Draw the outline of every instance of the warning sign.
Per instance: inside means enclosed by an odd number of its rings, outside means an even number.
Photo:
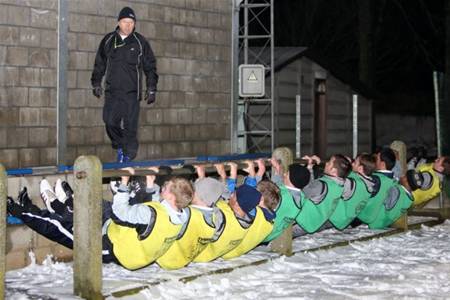
[[[239,97],[263,97],[265,94],[265,69],[263,65],[239,65]]]
[[[250,75],[247,80],[250,82],[257,82],[258,80],[254,72],[252,71]]]

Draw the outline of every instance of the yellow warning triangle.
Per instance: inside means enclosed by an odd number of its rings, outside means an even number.
[[[250,82],[257,82],[258,80],[254,72],[252,71],[250,75],[247,80]]]

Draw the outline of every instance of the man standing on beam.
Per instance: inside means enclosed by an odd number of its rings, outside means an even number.
[[[118,18],[118,25],[115,31],[108,33],[101,41],[96,55],[94,67],[91,78],[94,96],[99,98],[103,95],[102,79],[105,75],[105,101],[103,109],[103,120],[105,124],[107,134],[111,140],[112,146],[117,152],[117,162],[122,163],[128,162],[136,157],[138,148],[137,132],[139,115],[139,103],[142,93],[142,73],[146,74],[146,89],[144,100],[149,104],[155,102],[158,79],[156,71],[156,60],[149,42],[140,34],[135,31],[136,16],[133,10],[125,6],[120,12]]]

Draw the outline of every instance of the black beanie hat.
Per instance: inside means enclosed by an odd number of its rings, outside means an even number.
[[[134,11],[129,7],[123,7],[118,16],[118,21],[119,21],[124,18],[129,18],[133,19],[136,23],[136,19]]]
[[[236,195],[237,201],[242,210],[247,214],[253,210],[259,204],[262,195],[257,189],[246,184],[243,184],[236,189]]]
[[[309,183],[311,176],[310,172],[307,167],[297,164],[292,164],[290,165],[289,166],[289,179],[294,186],[299,189],[302,189]]]

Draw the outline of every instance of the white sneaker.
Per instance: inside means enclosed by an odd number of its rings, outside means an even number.
[[[49,212],[53,213],[55,212],[53,208],[51,207],[51,203],[56,200],[57,200],[57,197],[48,181],[44,178],[40,183],[40,193],[41,197],[45,204]]]
[[[62,186],[62,182],[61,179],[58,178],[55,184],[55,190],[54,188],[55,194],[56,196],[59,201],[63,203],[67,200],[67,195],[65,191]]]

